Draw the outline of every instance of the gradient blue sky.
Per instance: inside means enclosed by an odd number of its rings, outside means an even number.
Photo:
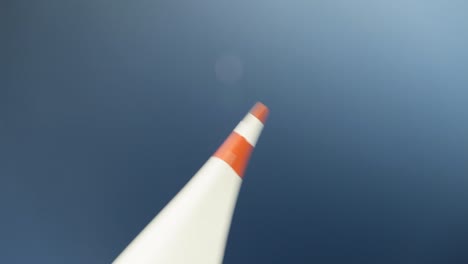
[[[271,116],[251,160],[235,213],[225,259],[226,264],[241,263],[383,263],[468,263],[468,2],[460,0],[324,1],[241,0],[237,1],[201,0],[196,1],[46,0],[39,1],[7,0],[0,3],[0,53],[0,263],[109,263],[178,191],[208,158],[255,101],[260,100],[271,108]],[[216,78],[215,63],[225,55],[236,57],[242,66],[240,80],[226,83]]]

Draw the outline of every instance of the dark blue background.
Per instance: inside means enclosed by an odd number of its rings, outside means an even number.
[[[258,99],[271,108],[271,115],[250,164],[239,199],[226,252],[225,263],[468,263],[468,4],[465,0],[319,1],[241,0],[155,1],[65,0],[6,1],[0,3],[1,55],[0,106],[0,263],[110,263],[135,236],[192,176]],[[217,80],[214,68],[217,59],[226,54],[236,56],[243,64],[243,76],[238,82],[227,84]]]

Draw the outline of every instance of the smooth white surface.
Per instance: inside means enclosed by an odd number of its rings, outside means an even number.
[[[255,147],[255,146],[264,126],[262,122],[260,120],[250,113],[248,113],[244,118],[236,127],[233,131],[244,137],[251,145]]]
[[[242,180],[227,163],[215,157],[211,157],[186,185],[160,213],[134,240],[113,263],[118,264],[216,264],[222,263],[228,233],[239,190]]]

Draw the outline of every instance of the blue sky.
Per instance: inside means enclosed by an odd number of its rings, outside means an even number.
[[[270,118],[251,160],[239,198],[224,263],[466,263],[468,259],[468,176],[468,103],[468,4],[464,1],[370,1],[268,1],[264,0],[236,1],[149,1],[67,0],[5,1],[1,8],[0,149],[0,263],[110,263],[119,253],[192,176],[258,99],[271,108]],[[226,78],[215,66],[226,57],[234,59],[220,70],[235,79]]]

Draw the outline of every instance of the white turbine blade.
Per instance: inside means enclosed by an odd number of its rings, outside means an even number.
[[[268,108],[261,103],[257,103],[214,154],[202,167],[183,188],[145,228],[117,258],[113,263],[118,264],[218,264],[222,262],[232,217],[243,175],[252,151],[260,135],[269,112]]]

